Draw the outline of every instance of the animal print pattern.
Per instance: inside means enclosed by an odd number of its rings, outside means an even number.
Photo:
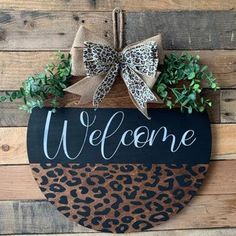
[[[183,164],[179,165],[173,164],[90,164],[30,164],[34,176],[46,198],[62,213],[70,219],[86,227],[105,232],[120,233],[146,230],[169,219],[171,215],[175,214],[182,210],[187,203],[195,196],[197,191],[202,184],[204,178],[208,168],[208,164],[195,164],[197,165]]]
[[[109,93],[110,90],[114,82],[118,72],[119,66],[118,64],[114,64],[110,69],[104,79],[101,83],[96,90],[94,94],[93,100],[93,104],[94,106],[98,106],[98,105],[103,99],[107,93]]]
[[[88,76],[95,75],[101,75],[105,74],[110,70],[111,66],[118,62],[118,52],[116,51],[112,48],[108,46],[100,44],[98,44],[90,42],[85,42],[84,44],[85,46],[83,50],[83,63],[84,61],[86,71]]]
[[[145,44],[139,44],[134,47],[127,47],[129,48],[123,50],[122,54],[122,58],[121,63],[123,68],[126,64],[127,65],[135,71],[143,75],[145,75],[151,77],[155,77],[157,72],[157,68],[159,60],[158,59],[158,47],[156,43],[151,41]]]
[[[122,70],[122,76],[128,89],[132,96],[140,107],[143,108],[145,108],[147,103],[150,102],[154,102],[158,100],[149,88],[144,82],[133,70],[128,67],[127,68]]]
[[[118,52],[109,46],[90,42],[85,42],[85,46],[83,52],[83,59],[88,76],[95,75],[106,75],[104,79],[95,92],[93,99],[93,104],[97,106],[103,99],[110,90],[120,70],[121,71],[121,75],[124,80],[127,87],[130,93],[141,108],[145,108],[147,102],[153,102],[158,101],[151,90],[145,83],[142,77],[146,76],[150,78],[156,78],[157,74],[158,58],[158,48],[156,42],[150,42],[136,45],[136,46],[125,48],[122,52]]]

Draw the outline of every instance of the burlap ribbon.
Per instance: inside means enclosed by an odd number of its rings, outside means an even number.
[[[158,57],[158,51],[161,47],[161,35],[157,35],[140,42],[130,45],[119,51],[113,48],[109,42],[95,34],[81,25],[77,33],[71,50],[72,60],[72,75],[79,76],[86,74],[88,76],[64,90],[81,96],[79,104],[85,104],[92,101],[96,108],[106,95],[111,89],[114,82],[119,73],[119,72],[128,89],[128,92],[135,106],[148,118],[147,109],[147,103],[151,102],[152,103],[162,102],[160,98],[156,95],[151,90],[157,79],[159,74],[157,68],[159,60]],[[116,48],[122,47],[120,40],[118,47],[116,39],[114,42]],[[83,53],[81,52],[81,48],[83,49]]]

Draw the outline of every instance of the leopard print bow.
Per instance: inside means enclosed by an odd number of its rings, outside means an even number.
[[[156,42],[151,40],[144,41],[140,43],[125,47],[120,53],[114,49],[107,43],[103,41],[100,44],[98,39],[96,37],[94,41],[83,41],[83,50],[82,57],[83,63],[87,77],[64,90],[73,93],[81,95],[80,104],[83,104],[92,101],[94,106],[98,107],[99,103],[103,100],[106,95],[110,91],[115,80],[119,73],[120,73],[128,89],[129,94],[135,106],[148,118],[150,118],[147,113],[147,103],[152,102],[160,102],[160,100],[151,90],[151,88],[155,82],[159,74],[157,70],[158,62],[158,46]],[[83,29],[85,35],[90,39],[93,33],[88,31],[87,29]],[[75,63],[75,66],[79,66],[79,63]],[[79,35],[79,40],[81,37],[81,32]],[[73,61],[72,63],[72,72],[73,70]],[[72,53],[72,61],[73,59],[73,51]],[[81,64],[81,57],[79,61]],[[80,43],[81,46],[82,41]]]

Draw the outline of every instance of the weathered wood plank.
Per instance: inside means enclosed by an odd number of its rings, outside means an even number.
[[[34,10],[65,11],[111,11],[116,7],[120,7],[127,11],[159,10],[157,11],[164,10],[235,10],[236,5],[234,0],[228,0],[224,1],[220,0],[207,0],[209,1],[201,0],[197,1],[193,0],[162,0],[158,1],[152,0],[136,0],[134,5],[131,0],[115,0],[117,1],[109,0],[96,0],[92,1],[88,0],[81,0],[79,1],[75,0],[65,1],[67,0],[59,1],[35,0],[1,0],[0,5],[2,9],[25,10]]]
[[[27,129],[25,128],[20,128],[14,127],[16,128],[0,128],[0,164],[23,164],[28,163],[27,156],[26,141],[26,137]]]
[[[49,202],[43,201],[0,201],[0,234],[6,235],[7,234],[15,234],[52,233],[82,232],[95,232],[68,220],[53,206]]]
[[[2,51],[0,54],[0,90],[14,90],[18,89],[22,82],[24,80],[30,75],[42,71],[47,63],[56,61],[56,52],[47,52],[43,51],[31,52],[6,52]],[[202,64],[206,64],[216,77],[217,81],[222,88],[229,88],[236,87],[236,82],[235,78],[236,74],[236,50],[229,51],[229,50],[205,50],[201,51],[190,51],[190,53],[196,55],[200,55]],[[180,53],[182,52],[178,51],[166,51],[163,53],[167,54],[175,52]],[[204,83],[204,87],[208,88],[208,85]]]
[[[18,101],[15,103],[8,102],[0,103],[1,116],[0,117],[0,127],[13,126],[20,126],[17,124],[22,124],[22,126],[27,126],[29,115],[28,113],[23,111],[19,109],[18,108],[19,105],[23,103]],[[2,92],[0,92],[0,96],[5,94]]]
[[[3,165],[4,166],[0,166],[0,200],[26,200],[24,199],[33,200],[37,200],[46,199],[40,191],[36,183],[33,178],[29,165],[12,165],[7,166]],[[199,191],[199,195],[215,194],[236,194],[236,160],[228,160],[226,161],[212,161],[209,170],[209,172],[203,186]]]
[[[71,46],[76,33],[80,24],[86,24],[87,28],[101,36],[105,37],[106,35],[107,40],[112,40],[111,25],[111,13],[87,13],[79,12],[81,13],[69,12],[53,12],[31,11],[0,11],[0,50],[38,50],[69,49]]]
[[[18,102],[17,104],[13,104],[9,102],[4,103],[0,103],[0,108],[3,112],[0,118],[0,125],[3,126],[17,126],[15,127],[27,126],[29,114],[23,111],[18,109],[18,106],[22,103]],[[128,94],[127,89],[123,83],[123,81],[119,80],[113,86],[112,90],[106,97],[101,104],[100,107],[107,108],[121,107],[121,103],[123,108],[135,108]],[[209,115],[211,123],[219,123],[220,119],[219,115],[220,101],[219,91],[213,93],[212,91],[207,90],[203,92],[205,97],[209,98],[213,101],[213,105],[211,109],[209,109]],[[79,96],[67,93],[61,101],[60,103],[62,107],[82,107],[79,104],[78,106]],[[158,108],[165,107],[165,104],[149,104],[149,107],[153,107]],[[83,107],[93,107],[92,103],[87,104]],[[1,91],[0,94],[1,96]]]
[[[236,119],[236,90],[222,90],[221,93],[220,103],[221,103],[220,107],[222,108],[220,110],[221,114],[221,122],[226,123],[235,123]]]
[[[29,234],[40,233],[38,234],[46,233],[62,233],[95,232],[70,221],[69,221],[62,215],[52,206],[48,202],[44,201],[1,201],[0,204],[1,211],[0,212],[0,230],[1,234],[24,234],[31,233]],[[236,194],[231,194],[229,195],[211,195],[199,196],[192,200],[188,207],[184,208],[181,214],[176,215],[169,221],[153,228],[153,230],[191,229],[212,228],[223,227],[236,227]]]
[[[212,125],[212,155],[216,155],[235,154],[236,152],[235,138],[236,130],[236,125],[232,124],[215,124],[217,125]]]
[[[164,49],[235,49],[236,47],[235,33],[236,23],[236,16],[234,12],[220,11],[184,11],[182,12],[176,11],[170,12],[152,12],[130,13],[126,13],[125,37],[128,44],[157,34],[158,33],[162,33],[163,39],[163,45]]]
[[[32,175],[29,165],[15,165],[13,166],[0,166],[0,200],[29,200],[33,199],[36,200],[41,199],[45,199],[44,195],[42,193],[38,187]]]
[[[236,232],[236,228],[221,228],[217,229],[198,229],[178,230],[159,230],[142,232],[142,236],[200,236],[198,235],[205,236],[235,236]],[[86,236],[94,236],[96,233],[96,236],[113,236],[117,235],[118,236],[120,234],[115,234],[103,233],[95,232],[85,233],[85,232],[81,235]],[[32,236],[61,236],[58,234],[32,234]],[[63,236],[73,236],[76,234],[72,233],[65,233],[67,234],[63,234]],[[125,234],[128,235],[138,236],[141,234],[139,233],[134,233],[130,234]],[[27,235],[22,235],[21,233],[21,236],[29,236]],[[14,236],[18,236],[16,235],[11,235]]]
[[[17,90],[21,85],[24,80],[29,76],[39,72],[43,71],[46,64],[52,62],[56,62],[56,52],[0,52],[0,90]]]
[[[212,102],[212,107],[208,108],[207,109],[208,115],[209,113],[209,118],[211,123],[220,123],[220,91],[214,91],[206,89],[207,90],[203,90],[203,96],[206,98],[210,99]]]
[[[163,44],[165,49],[236,49],[236,43],[235,36],[236,18],[235,13],[231,11],[189,11],[177,12],[155,12],[127,13],[125,17],[126,21],[125,30],[125,37],[128,43],[143,39],[158,33],[163,33]],[[26,11],[2,11],[0,19],[0,50],[38,50],[68,49],[70,48],[79,24],[83,22],[87,27],[103,36],[106,35],[108,40],[112,40],[112,35],[111,12],[97,13],[88,13],[82,12],[78,13],[66,12]]]
[[[27,127],[19,127],[17,128],[0,128],[0,164],[28,164],[27,156],[26,143],[26,139]],[[235,159],[236,149],[235,141],[236,125],[232,124],[228,125],[221,124],[212,125],[212,135],[213,139],[212,150],[212,158],[216,160],[219,159],[221,160],[224,159],[224,155],[226,155],[226,159]]]

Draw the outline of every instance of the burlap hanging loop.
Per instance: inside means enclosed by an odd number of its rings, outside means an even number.
[[[119,72],[128,90],[129,96],[136,107],[149,119],[150,119],[147,112],[147,103],[162,103],[162,101],[152,90],[152,88],[158,78],[159,74],[157,69],[159,61],[159,53],[162,49],[161,42],[161,36],[160,34],[137,43],[129,45],[123,48],[124,24],[123,13],[120,8],[115,8],[112,13],[113,33],[113,45],[105,39],[92,32],[84,26],[80,26],[75,38],[71,49],[72,63],[72,75],[78,76],[87,75],[85,78],[65,89],[65,91],[76,94],[81,96],[79,104],[85,104],[92,101],[94,106],[97,107],[102,101],[106,95],[111,89],[113,84]]]
[[[123,32],[124,28],[123,15],[123,11],[119,8],[115,8],[113,11],[112,16],[113,30],[114,48],[119,51],[121,51],[123,46]]]

